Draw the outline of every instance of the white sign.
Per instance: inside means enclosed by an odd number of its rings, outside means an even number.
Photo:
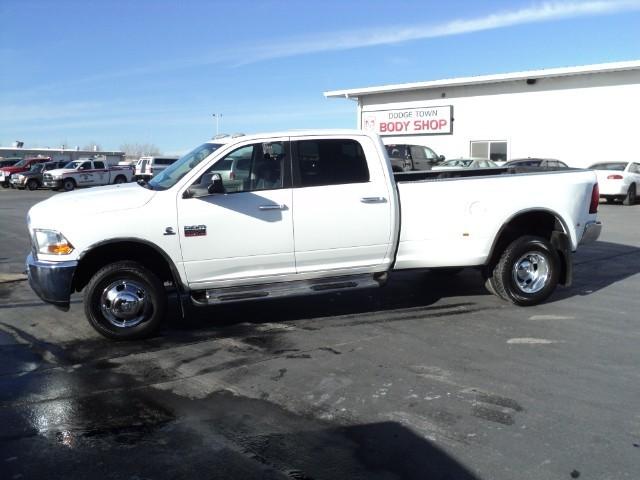
[[[452,105],[442,106],[376,111],[366,111],[362,112],[362,129],[375,132],[382,136],[397,135],[420,135],[453,134],[452,121]]]

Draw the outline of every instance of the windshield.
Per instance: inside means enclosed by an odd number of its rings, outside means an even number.
[[[589,168],[593,170],[609,170],[622,171],[626,168],[627,164],[628,163],[598,163],[600,164],[595,164],[590,167]]]
[[[66,169],[75,169],[83,163],[83,161],[73,161],[68,163],[63,167]]]
[[[30,171],[33,172],[41,172],[45,164],[39,163],[32,166],[31,165]]]
[[[205,143],[185,155],[164,170],[148,182],[148,187],[154,190],[165,190],[170,188],[176,184],[180,179],[212,153],[222,146],[222,144],[210,143]]]
[[[26,159],[23,159],[13,165],[15,167],[21,167],[25,165],[26,163]]]

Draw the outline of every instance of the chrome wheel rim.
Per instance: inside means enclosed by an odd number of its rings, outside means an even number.
[[[105,318],[114,326],[120,328],[130,328],[136,326],[145,320],[145,308],[147,304],[146,298],[147,296],[145,289],[137,282],[123,279],[113,282],[106,287],[101,294],[100,307]]]
[[[550,274],[549,263],[545,255],[538,252],[527,252],[518,259],[514,264],[512,272],[513,279],[517,287],[523,292],[529,294],[534,294],[542,290],[547,283]]]

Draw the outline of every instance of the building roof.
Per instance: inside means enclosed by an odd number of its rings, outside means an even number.
[[[370,95],[436,88],[459,86],[466,86],[497,83],[521,80],[560,77],[601,73],[607,73],[634,70],[640,70],[640,60],[606,63],[572,67],[555,68],[500,74],[466,77],[429,81],[360,88],[329,91],[323,93],[326,98],[356,98]]]
[[[61,148],[39,147],[0,147],[0,155],[4,152],[29,152],[52,153],[71,153],[97,155],[124,155],[126,152],[118,151],[104,151],[100,150],[96,151],[92,150],[81,150],[73,148]]]

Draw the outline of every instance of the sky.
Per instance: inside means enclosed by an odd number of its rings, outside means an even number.
[[[0,146],[10,146],[15,140],[25,141],[25,147],[50,147],[98,144],[104,149],[117,149],[125,143],[152,143],[166,154],[184,153],[218,133],[246,133],[307,128],[356,128],[356,104],[350,100],[324,98],[324,91],[469,76],[640,59],[640,0],[537,1],[465,0],[432,1],[384,0],[265,1],[143,0],[0,0]]]

